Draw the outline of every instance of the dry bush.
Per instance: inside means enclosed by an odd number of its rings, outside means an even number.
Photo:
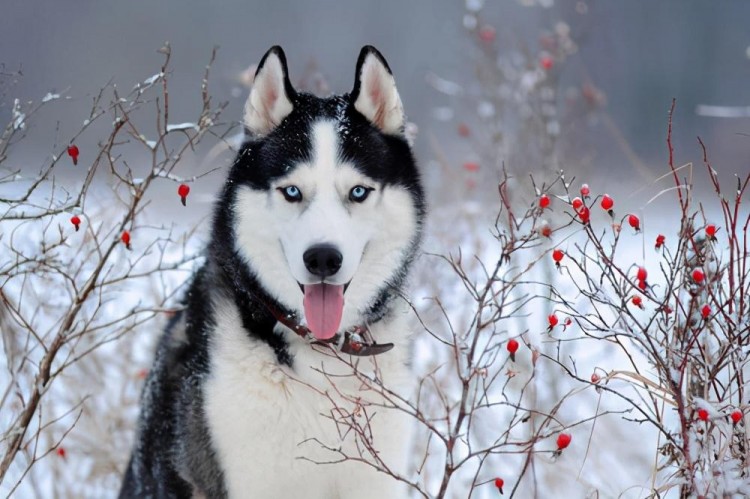
[[[208,90],[209,63],[200,87],[200,111],[194,123],[171,124],[168,82],[171,50],[168,45],[160,50],[165,60],[159,72],[123,94],[114,84],[107,85],[95,96],[82,127],[63,144],[53,144],[53,153],[34,174],[12,155],[33,121],[61,95],[49,94],[37,103],[22,104],[15,99],[11,119],[0,134],[0,254],[0,326],[3,349],[0,404],[2,445],[0,456],[0,485],[10,495],[24,482],[26,494],[66,496],[99,495],[116,487],[129,449],[139,388],[134,381],[143,375],[132,371],[132,361],[145,355],[134,342],[120,340],[147,328],[158,328],[157,319],[173,312],[185,280],[199,255],[190,230],[177,232],[172,225],[149,223],[148,207],[154,186],[162,182],[189,183],[201,176],[181,177],[182,166],[206,137],[222,141],[228,129],[217,121],[224,105],[213,106]],[[98,138],[96,150],[80,150],[76,144],[91,135]],[[57,172],[71,168],[76,171],[72,184]],[[136,147],[150,161],[130,160]]]

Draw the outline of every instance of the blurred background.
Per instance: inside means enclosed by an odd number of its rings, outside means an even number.
[[[642,251],[670,223],[656,195],[673,184],[667,173],[666,124],[672,99],[676,99],[674,142],[676,167],[694,160],[700,169],[702,154],[695,136],[706,142],[713,166],[724,181],[750,170],[750,3],[745,1],[647,0],[608,2],[565,0],[457,0],[303,1],[299,0],[202,2],[194,0],[130,1],[5,1],[0,18],[0,124],[16,120],[15,106],[30,107],[50,94],[60,94],[22,124],[25,137],[15,145],[5,165],[31,177],[81,129],[97,93],[110,82],[126,92],[158,72],[164,58],[158,51],[167,41],[171,45],[170,123],[193,122],[201,109],[201,80],[214,46],[220,47],[210,75],[212,102],[227,102],[223,118],[229,126],[240,121],[254,66],[269,47],[278,43],[286,51],[292,80],[299,88],[321,94],[349,92],[353,83],[356,58],[362,45],[373,44],[385,55],[394,74],[409,119],[418,129],[414,145],[427,185],[431,209],[425,250],[441,254],[460,248],[486,259],[496,252],[487,225],[498,214],[497,183],[506,167],[523,207],[536,201],[528,176],[539,186],[551,182],[561,169],[576,177],[575,194],[581,181],[590,183],[595,197],[605,191],[618,197],[618,207],[640,212],[651,203],[656,204],[633,251]],[[86,471],[76,472],[90,487],[84,491],[59,464],[39,473],[34,484],[20,490],[19,497],[46,497],[38,490],[55,490],[60,497],[104,497],[117,488],[137,412],[137,398],[159,327],[149,327],[112,346],[120,351],[93,357],[83,385],[61,384],[70,403],[92,396],[87,415],[65,441],[69,454],[93,457]],[[650,477],[654,448],[623,447],[592,438],[588,475],[581,473],[587,449],[577,449],[579,461],[560,462],[554,473],[571,484],[570,497],[579,497],[596,487],[606,498],[628,489],[637,498]],[[140,227],[156,222],[187,232],[207,215],[232,153],[218,140],[186,158],[179,175],[186,177],[217,167],[218,171],[194,181],[187,210],[176,201],[174,180],[160,179],[150,192],[156,204],[139,216]],[[451,276],[421,261],[415,278],[417,298],[461,291],[445,283]],[[98,144],[112,128],[106,118],[75,139],[84,165],[90,164]],[[133,169],[148,168],[148,152],[136,141],[121,148]],[[617,442],[654,437],[605,425],[596,430]],[[540,403],[554,403],[565,389],[553,373],[541,374],[548,389]],[[75,184],[83,174],[66,161],[57,166],[56,178]],[[580,366],[598,365],[600,352],[577,351]],[[585,417],[585,403],[570,410],[570,419]],[[570,220],[559,212],[550,215],[552,225]],[[594,222],[610,222],[606,214],[596,212]],[[102,186],[115,183],[104,175],[96,179]],[[456,297],[454,306],[459,316],[464,304]],[[105,189],[91,194],[108,201]],[[677,216],[672,198],[666,206]]]
[[[741,0],[727,0],[719,4],[697,0],[605,2],[539,0],[467,1],[397,0],[339,2],[328,0],[309,2],[286,0],[263,2],[230,0],[221,2],[136,0],[126,2],[48,1],[6,2],[0,21],[0,52],[4,97],[0,120],[7,121],[14,98],[37,101],[50,91],[70,96],[77,106],[58,105],[32,126],[38,129],[26,143],[30,150],[47,145],[58,120],[62,135],[80,125],[81,107],[109,80],[126,89],[156,72],[163,58],[155,52],[167,40],[173,47],[172,110],[176,122],[193,116],[197,107],[200,78],[213,46],[220,47],[212,78],[212,91],[216,99],[229,102],[225,118],[239,120],[247,89],[242,83],[242,71],[256,63],[270,45],[279,44],[285,48],[295,83],[318,71],[334,93],[351,89],[356,58],[361,45],[373,44],[383,52],[394,71],[409,118],[421,129],[416,146],[423,165],[435,157],[433,137],[449,151],[447,160],[458,166],[471,159],[455,129],[462,121],[474,129],[483,125],[475,110],[480,97],[476,74],[496,57],[508,59],[515,68],[536,67],[546,49],[553,57],[554,88],[560,96],[553,100],[564,130],[566,101],[581,95],[582,88],[596,92],[597,114],[588,116],[586,162],[612,179],[632,178],[633,174],[664,172],[666,115],[672,98],[677,98],[675,141],[679,159],[695,153],[695,135],[700,135],[711,148],[716,163],[734,171],[747,169],[750,125],[750,4]],[[562,58],[554,47],[545,46],[545,39],[563,24],[575,46]],[[435,76],[464,87],[462,96],[441,94],[429,81]],[[584,158],[560,157],[560,167],[576,166]],[[699,114],[700,105],[738,107],[734,109],[715,109]],[[741,118],[720,118],[715,115],[730,114]],[[476,102],[466,102],[466,96],[477,96]]]

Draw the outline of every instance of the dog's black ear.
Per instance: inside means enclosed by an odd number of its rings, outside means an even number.
[[[371,46],[364,46],[361,51],[357,63],[354,87],[351,96],[355,109],[363,115],[374,125],[386,134],[403,134],[405,118],[400,97],[398,93],[393,75],[387,63],[378,50]]]
[[[267,134],[280,124],[282,120],[293,111],[293,99],[296,93],[289,79],[286,58],[282,48],[277,45],[268,50],[259,63],[250,94],[245,106],[244,115],[244,123],[247,129],[254,135],[262,136]]]

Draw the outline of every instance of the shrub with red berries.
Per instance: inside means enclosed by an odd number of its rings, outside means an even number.
[[[195,123],[176,134],[172,130],[175,113],[168,110],[171,50],[167,44],[160,51],[163,62],[136,84],[108,84],[88,99],[80,88],[19,100],[9,113],[7,97],[19,90],[6,84],[23,76],[0,71],[0,196],[0,383],[0,492],[16,497],[101,497],[115,495],[134,428],[140,387],[127,373],[147,362],[154,335],[167,323],[165,311],[174,309],[199,256],[201,242],[192,236],[197,219],[169,219],[154,206],[159,188],[175,185],[184,204],[190,190],[181,177],[189,172],[191,182],[208,174],[197,153],[208,143],[225,146],[231,127],[220,118],[224,106],[211,98],[210,62],[197,75],[203,91],[178,114]],[[79,60],[76,66],[87,79],[95,62]],[[46,123],[54,123],[54,141],[44,134],[33,136]],[[84,29],[77,34],[95,41]]]
[[[671,233],[652,232],[642,223],[646,216],[656,229],[668,213],[654,211],[649,204],[623,206],[630,210],[640,210],[639,215],[630,212],[621,222],[633,231],[619,231],[619,225],[594,216],[576,232],[557,229],[561,237],[566,234],[566,281],[553,280],[553,305],[578,319],[583,336],[579,341],[589,356],[601,339],[613,340],[632,365],[629,369],[614,371],[612,376],[639,393],[632,397],[612,382],[602,386],[598,374],[582,377],[578,363],[556,354],[546,356],[576,380],[596,385],[603,401],[616,391],[616,400],[629,402],[639,424],[648,423],[669,441],[654,452],[669,448],[669,474],[662,477],[668,487],[684,497],[698,496],[717,489],[720,479],[715,473],[718,455],[722,455],[722,470],[734,477],[744,473],[745,450],[750,442],[736,427],[744,419],[741,411],[728,409],[748,402],[743,398],[747,388],[744,357],[750,332],[750,266],[750,245],[745,233],[749,223],[745,206],[750,203],[750,174],[746,174],[727,190],[720,184],[703,143],[699,142],[706,177],[718,199],[700,200],[678,173],[668,177],[677,184],[675,189],[654,186],[655,196],[668,192],[673,200],[671,219],[679,221]],[[599,195],[601,209],[613,214],[614,202],[610,195],[588,192],[595,199]],[[727,237],[717,238],[719,226],[703,221],[710,217],[727,221],[720,227]],[[581,197],[570,201],[575,214],[586,206]],[[555,248],[552,261],[559,266],[564,254]],[[645,251],[648,241],[653,241],[655,251]],[[639,255],[644,263],[633,265],[634,255]],[[549,191],[550,196],[562,196],[568,192]],[[670,169],[677,171],[670,154]],[[726,417],[732,425],[722,424]],[[671,410],[661,410],[665,403]],[[589,301],[581,305],[582,297]]]

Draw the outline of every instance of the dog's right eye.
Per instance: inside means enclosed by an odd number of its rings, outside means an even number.
[[[298,202],[302,201],[302,194],[299,188],[293,185],[283,187],[279,187],[278,189],[284,196],[287,202]]]

